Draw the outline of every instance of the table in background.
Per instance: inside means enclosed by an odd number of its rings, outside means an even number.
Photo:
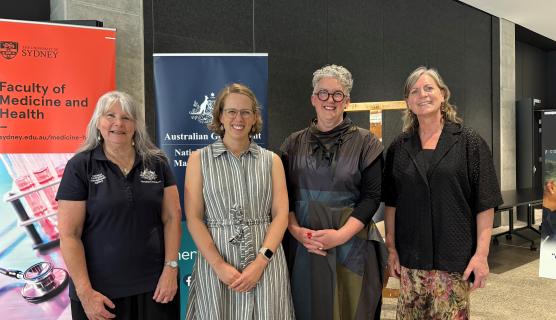
[[[498,212],[508,211],[509,215],[509,230],[493,236],[493,242],[495,245],[499,245],[498,237],[505,235],[507,240],[511,240],[513,235],[514,235],[526,240],[531,243],[530,248],[534,252],[537,248],[533,240],[517,232],[520,230],[527,229],[532,230],[540,235],[540,231],[533,227],[534,221],[534,207],[542,206],[543,189],[529,188],[527,189],[521,189],[502,191],[503,203],[495,210]],[[513,215],[514,209],[521,206],[527,206],[527,222],[526,226],[515,229],[514,226],[514,220]]]

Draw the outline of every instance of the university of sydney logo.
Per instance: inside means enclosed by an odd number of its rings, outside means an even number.
[[[7,60],[13,59],[18,53],[18,42],[12,41],[0,41],[0,56]]]

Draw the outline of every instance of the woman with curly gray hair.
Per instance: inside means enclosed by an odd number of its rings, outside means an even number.
[[[291,272],[292,292],[297,319],[379,319],[381,308],[382,277],[384,264],[385,247],[372,219],[380,203],[383,144],[368,130],[357,127],[344,113],[350,102],[350,93],[354,83],[351,74],[344,66],[330,65],[314,71],[311,101],[316,113],[308,128],[291,134],[283,143],[281,149],[287,173],[290,202],[290,210],[288,230],[292,237],[289,242],[288,253],[288,262]]]

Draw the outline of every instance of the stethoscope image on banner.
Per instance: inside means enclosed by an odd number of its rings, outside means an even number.
[[[21,290],[21,294],[28,302],[37,303],[45,301],[62,291],[68,283],[68,274],[64,269],[58,268],[54,268],[52,264],[47,262],[40,262],[31,266],[24,271],[5,269],[0,267],[0,274],[15,278],[24,280],[25,284]]]

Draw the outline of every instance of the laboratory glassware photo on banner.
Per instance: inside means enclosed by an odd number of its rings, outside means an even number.
[[[267,99],[268,77],[268,54],[154,54],[154,76],[157,124],[157,144],[168,156],[171,167],[176,178],[181,199],[183,205],[183,184],[188,158],[191,153],[216,141],[219,136],[210,131],[207,126],[212,120],[212,111],[218,92],[227,85],[234,83],[244,84],[254,92],[261,107],[261,115],[263,123],[263,131],[252,138],[259,145],[266,148],[267,140]],[[184,317],[193,266],[197,253],[196,248],[184,222],[182,220],[183,234],[179,255],[180,275],[180,293],[181,315]]]
[[[102,94],[115,88],[116,38],[115,29],[0,19],[0,195],[4,201],[0,201],[0,306],[5,319],[71,319],[70,304],[68,289],[69,276],[60,251],[57,214],[58,204],[55,197],[66,163],[84,140],[86,127],[98,99]]]

